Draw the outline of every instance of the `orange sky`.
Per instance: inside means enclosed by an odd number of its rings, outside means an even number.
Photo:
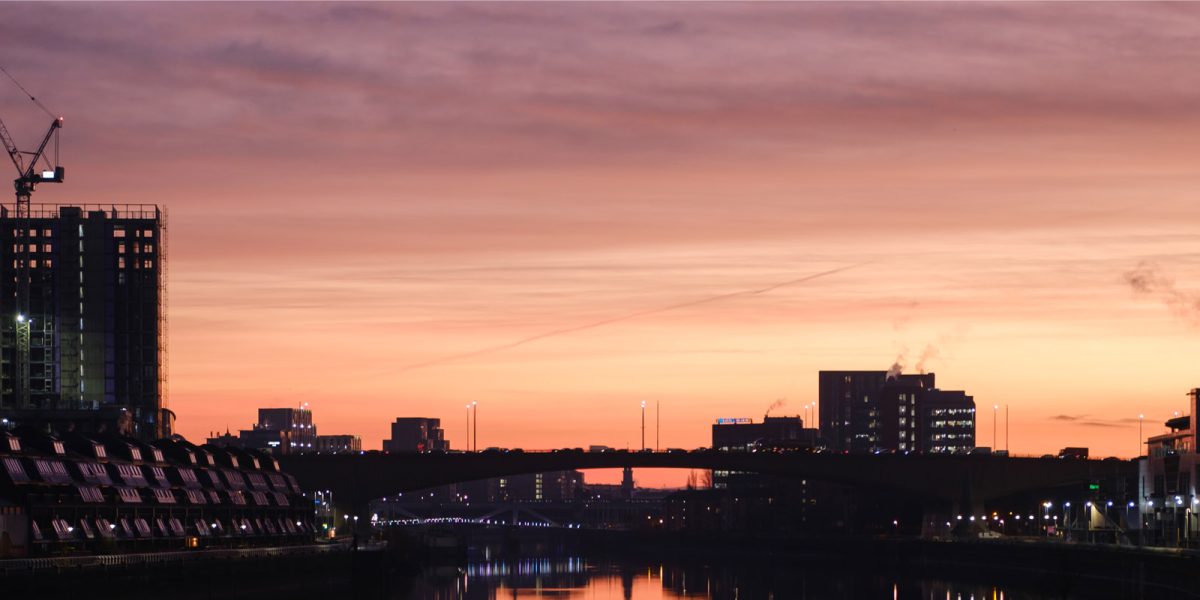
[[[358,432],[375,449],[396,416],[442,416],[454,447],[462,447],[466,401],[480,402],[479,446],[638,445],[639,402],[661,403],[663,447],[705,446],[715,417],[760,416],[777,397],[793,415],[814,400],[819,369],[885,369],[901,354],[912,370],[927,347],[941,388],[968,390],[981,408],[979,442],[991,445],[991,405],[1010,406],[1012,452],[1039,454],[1078,444],[1103,455],[1131,455],[1137,448],[1137,414],[1154,434],[1200,382],[1193,362],[1200,351],[1200,73],[1200,6],[1189,4],[320,4],[5,4],[0,7],[1,62],[65,120],[63,154],[67,184],[38,190],[35,203],[163,203],[170,215],[170,402],[187,437],[250,425],[257,407],[311,403],[321,433]],[[38,137],[47,120],[4,81],[0,112],[18,141]],[[850,265],[860,266],[811,281],[630,318],[438,363],[547,333],[775,284]],[[1158,286],[1137,294],[1124,275],[1153,268]]]

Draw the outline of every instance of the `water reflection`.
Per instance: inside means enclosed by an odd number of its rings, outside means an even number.
[[[902,600],[1043,600],[1071,598],[1091,598],[1100,596],[1024,591],[1017,588],[933,580],[904,581],[892,576],[842,570],[796,568],[779,565],[760,565],[639,563],[571,557],[567,558],[537,558],[472,562],[453,571],[437,570],[424,572],[406,597],[413,600],[535,598],[607,600],[651,600],[696,599],[729,600],[762,599],[836,600],[864,598]]]

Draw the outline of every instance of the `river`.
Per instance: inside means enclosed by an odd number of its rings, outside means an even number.
[[[474,561],[458,567],[429,568],[407,581],[407,589],[396,589],[394,597],[414,600],[534,598],[617,600],[713,599],[720,600],[765,599],[831,600],[854,599],[931,600],[1043,600],[1144,597],[1114,589],[1064,590],[1043,581],[1022,589],[1011,584],[908,578],[855,569],[806,568],[795,564],[759,564],[736,561],[648,561],[572,557]]]

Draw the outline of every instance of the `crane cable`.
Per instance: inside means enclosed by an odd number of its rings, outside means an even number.
[[[10,79],[30,100],[47,114],[53,118],[58,118],[58,115],[55,114],[48,109],[34,96],[10,73],[2,66],[0,66],[0,71]]]
[[[48,115],[55,119],[61,118],[51,111],[33,95],[9,72],[2,66],[0,66],[0,71],[12,81],[33,103]],[[59,164],[59,137],[55,134],[53,151],[54,153],[54,160],[52,165],[50,165],[49,156],[42,157],[46,164],[53,166]]]

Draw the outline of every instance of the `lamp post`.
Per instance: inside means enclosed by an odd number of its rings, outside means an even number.
[[[1072,514],[1070,509],[1072,503],[1068,501],[1064,503],[1064,512],[1063,525],[1066,530],[1065,537],[1071,537],[1073,526]]]
[[[646,447],[645,442],[645,415],[646,403],[643,399],[641,402],[641,450],[645,450]]]
[[[474,451],[478,451],[477,437],[478,417],[478,404],[476,401],[472,401],[471,406],[473,413],[473,421],[472,446]]]
[[[1139,424],[1138,435],[1138,448],[1136,456],[1138,457],[1142,456],[1142,448],[1143,440],[1142,433],[1144,417],[1144,414],[1139,414],[1138,420]]]
[[[994,405],[993,428],[993,442],[992,449],[994,453],[997,449],[997,431],[998,409],[998,405]]]
[[[471,437],[471,404],[465,405],[466,411],[467,421],[465,433],[466,442],[465,440],[466,449],[468,452],[472,450]]]
[[[1049,526],[1048,522],[1050,518],[1049,513],[1052,503],[1051,501],[1045,501],[1042,505],[1044,509],[1044,514],[1042,526],[1043,532],[1045,537],[1049,537]]]

